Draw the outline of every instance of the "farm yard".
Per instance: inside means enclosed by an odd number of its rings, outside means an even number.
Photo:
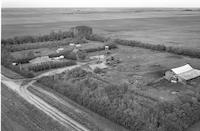
[[[145,114],[153,110],[157,113],[162,110],[158,105],[167,106],[166,108],[176,105],[177,110],[182,110],[182,104],[187,104],[186,99],[194,102],[195,106],[200,106],[194,101],[198,101],[198,94],[196,94],[199,90],[200,83],[195,81],[199,81],[198,78],[191,81],[195,84],[191,85],[184,85],[179,83],[175,84],[171,83],[163,78],[165,71],[170,70],[171,68],[180,66],[189,63],[194,67],[198,69],[200,68],[200,60],[196,58],[192,58],[178,55],[145,49],[136,47],[132,48],[125,46],[118,45],[118,48],[110,51],[110,56],[121,61],[118,63],[113,65],[109,65],[108,68],[102,69],[100,71],[92,73],[88,70],[87,66],[83,66],[82,68],[78,68],[71,71],[56,75],[43,77],[38,82],[70,98],[80,104],[103,116],[132,130],[148,130],[152,129],[155,130],[159,129],[164,130],[169,130],[168,128],[175,130],[182,130],[186,128],[182,125],[179,126],[165,125],[166,121],[171,121],[172,118],[160,121],[158,126],[152,121],[146,121],[146,119],[154,119],[155,116],[142,116]],[[98,52],[93,52],[88,55],[92,56],[105,55],[105,51]],[[177,113],[174,108],[172,112],[165,114],[167,118],[174,113]],[[178,116],[174,116],[177,120],[174,124],[180,120],[182,122],[187,122]],[[131,116],[127,116],[127,109],[133,113]],[[131,101],[135,109],[126,103]],[[195,121],[200,118],[195,119],[190,121]],[[196,109],[194,112],[199,113]],[[115,113],[122,114],[119,116]],[[137,120],[133,120],[136,116]],[[134,116],[133,112],[137,113]],[[137,116],[139,114],[143,117]],[[186,117],[183,119],[190,119]],[[193,110],[191,105],[190,109]],[[165,105],[167,103],[170,105]]]
[[[10,70],[16,72],[12,78],[19,78],[18,73],[25,78],[37,78],[35,83],[48,92],[49,91],[55,95],[68,98],[87,109],[131,131],[183,131],[200,121],[200,65],[199,28],[199,10],[188,11],[179,9],[175,10],[152,10],[146,14],[144,10],[140,12],[131,9],[122,11],[119,17],[115,14],[119,11],[110,12],[106,10],[98,10],[94,12],[87,11],[82,14],[75,14],[70,17],[75,19],[64,22],[65,18],[60,21],[56,22],[52,19],[47,22],[44,21],[40,23],[42,27],[43,31],[47,30],[48,24],[54,25],[60,29],[66,23],[65,31],[52,32],[49,34],[31,36],[32,32],[28,32],[30,36],[20,36],[2,40],[2,72],[9,74]],[[186,77],[191,77],[182,83],[180,74],[172,71],[179,66],[179,69],[186,64],[194,68],[186,71]],[[3,28],[4,32],[9,36],[16,34],[12,32],[8,35],[6,30],[12,26],[18,28],[21,26],[20,21],[24,19],[19,19],[17,26],[8,18],[2,22],[8,21],[8,24],[4,23]],[[30,90],[50,103],[52,101],[48,97],[38,92],[30,86]],[[37,23],[28,21],[25,27],[29,30],[32,25],[39,26]],[[76,65],[78,67],[58,73],[59,68],[67,68]],[[85,124],[97,129],[98,123],[89,122]],[[173,73],[169,80],[166,75],[170,70]],[[99,15],[105,14],[107,15],[99,18],[94,18],[94,14]],[[82,16],[87,15],[90,19],[77,19]],[[62,110],[69,108],[65,105],[58,108]],[[55,70],[54,75],[42,75],[47,74]],[[189,74],[190,71],[195,71],[195,74]],[[54,101],[53,105],[60,105]],[[128,17],[127,13],[134,15]],[[112,14],[114,18],[108,18]],[[92,121],[88,117],[86,121]],[[59,12],[54,12],[53,16]],[[59,27],[57,24],[63,23]],[[75,26],[78,25],[87,25],[85,26]],[[38,15],[33,13],[32,15]]]

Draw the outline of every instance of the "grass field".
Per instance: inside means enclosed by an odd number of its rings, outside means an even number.
[[[53,130],[62,131],[67,129],[39,110],[28,103],[23,99],[20,97],[15,93],[8,89],[5,85],[1,84],[1,95],[2,93],[1,100],[1,130],[4,131],[25,131],[30,130],[28,131],[33,131],[38,130],[36,131]]]
[[[152,44],[162,44],[176,46],[180,46],[186,48],[196,48],[200,49],[200,44],[199,46],[200,38],[199,39],[200,32],[200,24],[199,26],[200,18],[200,12],[197,8],[192,11],[187,11],[183,9],[161,9],[163,10],[155,9],[115,9],[114,11],[107,9],[101,10],[96,9],[84,10],[84,9],[74,13],[74,10],[66,9],[53,9],[55,10],[47,9],[9,9],[3,9],[2,12],[2,37],[5,38],[21,35],[33,35],[46,34],[53,30],[67,30],[71,27],[77,25],[87,25],[93,27],[95,32],[98,33],[117,38],[139,40],[144,42],[148,42]]]

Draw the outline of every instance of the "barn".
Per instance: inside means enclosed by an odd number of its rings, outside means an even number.
[[[200,76],[200,70],[192,68],[189,64],[187,64],[185,65],[180,67],[174,68],[170,70],[165,72],[165,74],[164,78],[165,78],[170,81],[175,83],[179,82],[185,84],[187,84],[187,80],[188,81],[192,79],[196,78]]]
[[[72,27],[71,30],[72,31],[74,36],[80,38],[84,38],[92,34],[92,28],[88,26],[75,26],[77,27]]]

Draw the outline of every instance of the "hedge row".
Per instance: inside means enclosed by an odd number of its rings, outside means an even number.
[[[61,40],[66,38],[70,38],[73,37],[73,33],[69,31],[63,31],[65,32],[60,31],[56,32],[52,31],[50,34],[38,36],[21,36],[12,38],[4,39],[1,40],[1,44],[6,45],[13,45],[17,44],[32,43],[41,42],[50,41]]]
[[[200,52],[199,50],[191,49],[187,49],[176,47],[161,45],[156,45],[145,43],[139,42],[141,41],[127,40],[115,39],[114,42],[118,44],[127,46],[138,47],[149,49],[160,51],[163,51],[176,54],[181,55],[183,55],[196,58],[200,58]]]
[[[76,62],[74,61],[67,61],[61,62],[57,61],[59,62],[55,62],[51,61],[53,62],[44,62],[40,64],[37,64],[29,66],[28,69],[32,71],[36,72],[52,69],[66,66],[71,66],[76,64]]]

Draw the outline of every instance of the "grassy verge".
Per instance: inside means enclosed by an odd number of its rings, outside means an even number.
[[[13,92],[4,85],[2,83],[1,87],[2,95],[1,99],[2,101],[2,130],[6,131],[10,130],[15,131],[28,131],[26,130],[33,131],[44,131],[44,130],[48,131],[52,130],[61,131],[66,130],[70,131],[70,129],[67,129],[56,121],[51,118],[41,111],[29,103],[19,96],[14,92]]]

